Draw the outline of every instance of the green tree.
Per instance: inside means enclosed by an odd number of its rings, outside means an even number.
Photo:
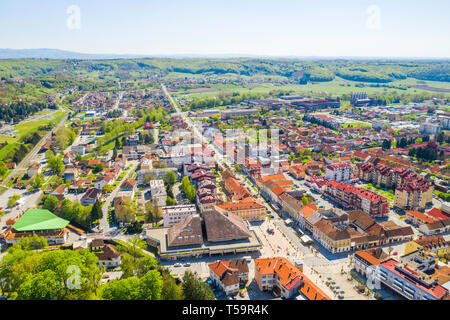
[[[43,208],[48,210],[52,212],[54,211],[57,206],[59,202],[58,198],[55,196],[51,195],[47,197],[44,202]]]
[[[100,203],[97,199],[92,207],[92,209],[90,215],[90,220],[92,224],[94,221],[102,219],[103,215],[103,213],[102,208]]]
[[[9,207],[13,207],[16,206],[18,201],[21,197],[20,195],[16,194],[14,195],[10,198],[8,200],[7,204]]]
[[[48,160],[48,165],[50,169],[54,172],[59,175],[60,174],[64,171],[65,167],[61,156],[54,156]]]
[[[163,179],[166,184],[166,185],[173,186],[175,184],[176,180],[176,174],[171,170],[169,170],[165,172]]]
[[[101,278],[101,272],[97,265],[98,258],[87,249],[83,249],[75,251],[69,250],[59,250],[36,252],[13,246],[8,250],[8,254],[0,261],[0,283],[3,294],[7,294],[9,298],[14,298],[22,300],[31,299],[79,300],[91,299],[95,297],[95,291]],[[76,278],[72,277],[75,271],[80,276]]]
[[[104,287],[101,295],[102,295],[103,299],[110,300],[141,300],[142,297],[141,284],[140,280],[136,277],[128,277],[130,278],[109,281]]]
[[[95,174],[97,174],[103,171],[104,170],[104,166],[103,165],[99,163],[100,164],[95,165],[95,166],[92,171]]]
[[[197,274],[192,272],[191,270],[187,270],[183,277],[183,285],[182,283],[183,294],[186,300],[214,300],[215,298],[213,293],[210,287],[205,283],[201,279]]]
[[[147,185],[151,180],[155,180],[157,178],[152,174],[147,174],[144,178],[144,181]]]
[[[160,300],[162,291],[163,281],[161,274],[156,270],[150,270],[140,279],[141,283],[142,299],[147,300]]]
[[[169,196],[167,196],[166,201],[166,206],[171,206],[175,205],[175,200]]]
[[[42,174],[37,174],[35,177],[30,180],[30,184],[34,190],[37,190],[41,188],[45,180],[44,179],[44,175]]]
[[[309,201],[307,197],[305,196],[303,196],[301,200],[303,204],[304,205],[308,205],[309,203]]]
[[[8,169],[3,161],[0,161],[0,176],[2,176],[3,177],[6,173],[8,170]]]
[[[36,274],[32,274],[28,273],[24,275],[24,280],[20,285],[17,291],[17,300],[57,300],[60,295],[60,291],[61,283],[59,282],[55,273],[53,270],[46,270]]]
[[[184,299],[182,286],[176,283],[175,279],[167,272],[163,272],[162,275],[163,279],[163,283],[161,295],[161,299],[164,300],[182,300]]]
[[[125,222],[129,222],[135,217],[136,213],[136,209],[131,199],[130,198],[126,198],[121,204],[115,207],[115,214],[118,221]]]
[[[155,223],[161,220],[162,218],[162,211],[161,207],[158,206],[155,200],[153,201],[147,201],[145,205],[146,218],[146,222]]]
[[[104,194],[109,193],[111,193],[114,189],[113,185],[107,184],[104,185],[102,190]]]

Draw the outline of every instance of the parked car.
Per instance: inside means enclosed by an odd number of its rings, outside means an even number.
[[[183,265],[180,263],[176,263],[175,262],[174,267],[180,267]]]
[[[393,255],[397,256],[395,255],[398,255],[398,253],[399,252],[395,251],[394,250]]]
[[[189,263],[186,263],[185,262],[184,267],[188,267],[192,264]]]

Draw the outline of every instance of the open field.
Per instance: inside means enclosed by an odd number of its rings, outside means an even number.
[[[14,126],[14,130],[15,136],[10,136],[4,134],[0,135],[0,143],[3,142],[9,143],[0,150],[0,160],[3,160],[6,155],[12,150],[16,147],[19,146],[21,138],[22,138],[34,132],[38,131],[39,127],[47,125],[51,122],[59,122],[61,118],[65,115],[66,111],[57,111],[53,113],[53,118],[50,120],[25,121]]]
[[[372,125],[368,123],[360,122],[353,122],[351,123],[346,123],[342,125],[343,128],[350,127],[371,127]]]
[[[388,83],[366,83],[355,81],[346,80],[336,76],[335,80],[324,82],[310,82],[304,85],[291,83],[291,84],[266,83],[262,82],[251,83],[244,87],[240,84],[211,84],[206,87],[201,87],[183,90],[184,89],[177,90],[174,96],[189,98],[210,98],[218,95],[222,93],[230,93],[234,92],[245,93],[258,93],[267,94],[272,91],[279,90],[286,91],[290,91],[292,95],[306,95],[315,93],[336,95],[349,94],[353,92],[366,92],[370,95],[380,94],[378,95],[389,94],[410,94],[431,93],[428,88],[437,88],[446,89],[450,88],[450,83],[446,82],[417,80],[418,79],[408,78],[404,80],[399,80]],[[444,90],[440,90],[439,93],[444,95],[450,97],[450,91]],[[419,88],[415,88],[415,86],[426,86]]]

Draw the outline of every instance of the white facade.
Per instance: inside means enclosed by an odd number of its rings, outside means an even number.
[[[191,205],[184,205],[168,206],[162,207],[164,227],[169,227],[174,225],[178,223],[189,216],[196,214],[197,214],[197,210],[195,205],[193,204],[189,204]]]
[[[112,268],[120,266],[121,262],[121,256],[116,257],[118,258],[114,258],[106,260],[99,260],[97,264],[101,266],[110,267]]]
[[[347,181],[351,179],[351,170],[352,168],[350,163],[342,163],[338,164],[330,165],[326,166],[325,177],[325,179],[329,180],[342,181]]]
[[[409,300],[437,300],[437,298],[417,285],[413,282],[409,281],[392,271],[380,264],[376,269],[377,278],[385,285]]]
[[[440,126],[439,124],[429,123],[422,123],[421,125],[420,123],[419,131],[423,134],[438,134],[440,131]]]
[[[238,292],[239,290],[239,282],[236,283],[228,286],[225,286],[225,285],[215,273],[210,268],[210,277],[214,282],[215,284],[219,286],[222,291],[227,295],[234,294]]]

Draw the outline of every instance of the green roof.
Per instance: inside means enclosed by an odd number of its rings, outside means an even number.
[[[69,221],[58,217],[52,213],[48,210],[40,209],[28,209],[19,219],[12,227],[17,231],[33,231],[46,230],[61,229],[65,227],[69,224]]]

